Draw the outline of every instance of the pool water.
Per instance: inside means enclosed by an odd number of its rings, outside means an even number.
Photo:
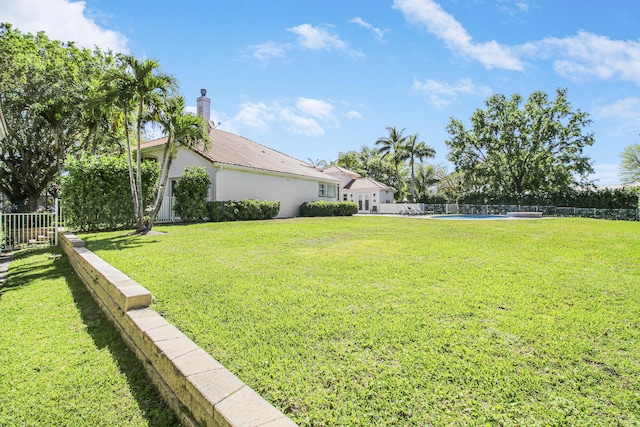
[[[429,218],[435,219],[458,220],[493,220],[516,219],[505,215],[497,215],[475,214],[452,214],[448,215],[434,215]]]

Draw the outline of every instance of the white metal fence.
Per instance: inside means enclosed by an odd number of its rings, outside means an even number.
[[[58,241],[57,230],[63,225],[59,202],[56,198],[52,212],[47,211],[30,213],[4,213],[0,212],[0,248],[4,251],[10,251],[29,247],[44,246],[53,244],[57,245]]]
[[[406,214],[411,211],[427,214],[481,214],[504,215],[510,212],[542,212],[544,216],[567,217],[581,217],[601,219],[617,220],[640,221],[640,213],[638,209],[613,209],[566,207],[547,206],[503,205],[483,205],[461,204],[423,204],[395,203],[393,204],[384,204],[380,205],[380,213],[385,214]]]

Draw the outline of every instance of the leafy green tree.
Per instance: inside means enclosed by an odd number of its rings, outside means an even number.
[[[162,203],[168,179],[168,173],[173,160],[179,147],[193,148],[200,144],[208,147],[209,141],[207,129],[207,124],[202,117],[186,113],[184,99],[180,96],[169,98],[161,115],[158,119],[167,136],[167,142],[164,147],[162,158],[160,162],[162,166],[160,176],[156,188],[155,197],[151,211],[147,231],[151,230],[153,226]]]
[[[136,232],[141,233],[148,231],[149,221],[145,221],[145,207],[142,195],[141,165],[142,161],[141,152],[142,132],[146,124],[152,121],[160,115],[168,97],[175,88],[176,82],[173,76],[160,72],[158,61],[150,59],[140,60],[131,55],[122,55],[118,57],[119,66],[107,74],[104,88],[107,95],[105,99],[122,110],[124,119],[124,129],[131,190],[136,218]],[[135,134],[135,168],[133,162],[133,152],[131,138],[132,129]]]
[[[621,154],[620,174],[621,182],[626,185],[634,185],[640,183],[640,144],[633,144],[624,148]]]
[[[68,154],[78,154],[81,150],[88,131],[84,119],[84,109],[91,86],[110,63],[111,54],[78,48],[72,43],[63,43],[51,40],[42,32],[35,34],[23,34],[9,24],[0,24],[0,100],[10,135],[0,142],[0,189],[13,203],[20,204],[27,198],[30,210],[36,210],[39,196],[60,175],[63,161]]]
[[[378,147],[378,151],[385,159],[387,156],[391,157],[395,171],[395,189],[401,189],[402,185],[402,180],[400,176],[400,166],[406,159],[406,150],[405,148],[408,137],[403,135],[404,129],[399,130],[395,127],[387,127],[388,135],[389,136],[378,138],[374,144]]]
[[[400,154],[400,158],[404,160],[409,160],[409,165],[411,173],[411,193],[411,202],[415,202],[415,161],[417,160],[421,161],[426,158],[434,158],[436,153],[434,148],[430,147],[424,141],[418,141],[418,134],[414,134],[409,136],[407,141]]]
[[[575,184],[588,185],[587,176],[594,172],[589,159],[582,150],[594,142],[593,134],[583,132],[583,128],[591,123],[588,114],[578,110],[572,111],[565,89],[557,89],[555,100],[550,100],[546,93],[539,91],[532,93],[523,107],[523,98],[516,93],[509,99],[500,94],[493,95],[485,102],[486,110],[479,109],[471,116],[471,128],[467,129],[460,121],[452,118],[447,128],[451,138],[446,141],[450,151],[448,157],[468,184],[478,189],[521,196],[526,194],[555,193],[568,189]]]
[[[367,177],[391,186],[395,186],[395,166],[390,157],[384,157],[377,151],[364,144],[359,151],[353,150],[343,153],[339,153],[336,164],[359,174],[364,177]],[[402,178],[407,174],[402,163],[399,167],[399,173]]]

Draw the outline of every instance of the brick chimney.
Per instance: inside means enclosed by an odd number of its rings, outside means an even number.
[[[206,89],[201,89],[201,97],[197,98],[197,114],[205,119],[208,124],[210,120],[210,98],[206,97],[207,91]]]

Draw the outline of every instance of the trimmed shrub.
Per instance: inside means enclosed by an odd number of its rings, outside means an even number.
[[[338,202],[317,201],[313,202],[306,202],[301,205],[299,212],[300,216],[305,217],[337,216],[350,216],[356,214],[358,211],[358,207],[356,203],[352,202]]]
[[[639,202],[639,194],[637,189],[633,188],[623,188],[611,189],[605,188],[596,190],[579,190],[561,193],[538,195],[517,195],[477,192],[469,193],[463,196],[457,201],[459,204],[480,205],[511,205],[542,206],[563,206],[579,208],[614,209],[637,209]]]
[[[207,216],[207,203],[208,189],[211,183],[209,175],[204,167],[193,166],[195,167],[186,167],[182,176],[177,180],[175,188],[175,203],[174,210],[176,214],[183,222],[201,222],[206,220]]]
[[[280,202],[263,201],[246,199],[241,201],[221,201],[207,202],[207,209],[209,221],[216,222],[235,221],[258,220],[264,220],[274,218],[278,213],[280,209]]]
[[[87,231],[94,231],[124,229],[132,228],[135,224],[135,216],[127,162],[124,157],[102,156],[98,158],[90,156],[84,156],[79,159],[69,157],[66,164],[67,175],[62,178],[62,188],[61,195],[66,227],[74,230]],[[142,176],[143,198],[145,205],[151,205],[159,173],[158,163],[153,162],[142,162]]]

